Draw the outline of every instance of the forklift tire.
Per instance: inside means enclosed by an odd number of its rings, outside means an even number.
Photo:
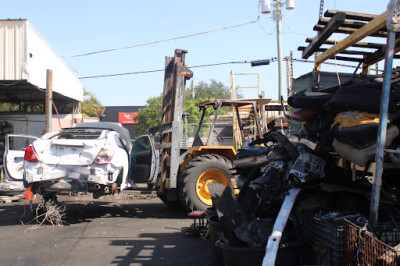
[[[168,200],[167,197],[166,193],[159,193],[158,196],[162,201],[165,204],[170,207],[174,208],[178,208],[182,207],[181,202],[178,200]]]
[[[183,208],[188,212],[195,210],[202,211],[212,206],[212,200],[208,188],[208,184],[212,182],[216,182],[232,188],[235,182],[234,167],[231,161],[226,158],[225,157],[213,154],[207,154],[203,155],[200,155],[189,162],[184,169],[178,180],[179,197],[181,201]]]

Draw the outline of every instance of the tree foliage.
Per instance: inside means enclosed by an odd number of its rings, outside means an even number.
[[[185,100],[185,111],[188,115],[186,118],[187,123],[199,123],[201,116],[201,112],[195,104],[211,99],[230,99],[231,96],[230,89],[220,82],[211,79],[210,83],[202,81],[197,84],[194,88],[194,94],[190,89],[186,89]],[[139,122],[136,127],[136,133],[143,134],[150,128],[161,124],[162,102],[162,93],[159,97],[148,98],[146,107],[139,110],[139,115],[132,117]],[[207,112],[204,119],[204,122],[209,122],[209,117],[213,114],[214,110],[212,108],[208,108]],[[220,114],[226,113],[226,111],[222,111]]]
[[[193,93],[195,99],[207,99],[205,100],[212,99],[230,99],[231,97],[231,93],[229,88],[225,86],[222,82],[211,79],[209,83],[202,81],[199,82],[194,88],[194,92],[191,92],[190,97],[193,97]]]
[[[84,91],[84,99],[82,103],[82,115],[88,117],[99,117],[104,113],[105,109],[105,108],[98,100],[96,96],[92,93],[88,91]]]
[[[142,134],[148,131],[148,129],[152,127],[159,126],[161,123],[162,101],[163,98],[162,93],[161,95],[157,97],[153,97],[149,98],[146,102],[147,104],[145,108],[141,108],[139,111],[139,115],[133,115],[133,119],[137,121],[138,121],[138,123],[135,129],[135,130],[138,134]]]

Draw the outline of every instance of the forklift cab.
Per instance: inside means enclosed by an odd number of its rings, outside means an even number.
[[[233,121],[233,146],[235,150],[237,150],[253,140],[261,137],[266,131],[266,119],[264,115],[264,106],[268,104],[272,99],[245,99],[235,100],[211,99],[210,100],[196,104],[199,109],[203,111],[194,139],[193,146],[219,146],[220,143],[218,133],[214,130],[221,108],[232,108],[233,113],[232,117]],[[206,113],[206,109],[211,107],[215,109],[214,119],[213,120],[208,131],[207,139],[204,143],[200,137],[200,133],[201,129],[204,124],[204,117]]]

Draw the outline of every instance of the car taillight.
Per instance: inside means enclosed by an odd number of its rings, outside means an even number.
[[[95,159],[93,163],[94,164],[109,164],[112,159],[115,153],[113,150],[104,149],[104,147],[99,153]]]
[[[24,160],[29,161],[38,161],[37,155],[36,155],[32,146],[33,145],[30,145],[26,148],[24,156]]]

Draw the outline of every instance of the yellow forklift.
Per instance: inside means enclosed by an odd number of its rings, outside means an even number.
[[[149,134],[138,138],[133,144],[132,157],[131,177],[136,184],[145,182],[156,187],[160,199],[167,204],[172,206],[181,205],[186,211],[203,210],[212,205],[211,197],[207,185],[211,182],[217,182],[231,187],[235,190],[235,173],[232,162],[238,149],[245,143],[255,139],[265,133],[264,105],[268,104],[269,99],[242,100],[211,100],[197,104],[198,108],[203,112],[191,147],[182,147],[185,86],[185,82],[194,75],[184,64],[186,51],[176,49],[174,58],[166,57],[165,79],[163,96],[162,125],[149,130]],[[223,146],[223,138],[215,128],[221,108],[232,108],[234,129],[234,144],[230,146]],[[208,130],[204,130],[206,112],[207,108],[215,108],[215,114],[209,126],[207,123]],[[157,138],[159,143],[155,144]]]

